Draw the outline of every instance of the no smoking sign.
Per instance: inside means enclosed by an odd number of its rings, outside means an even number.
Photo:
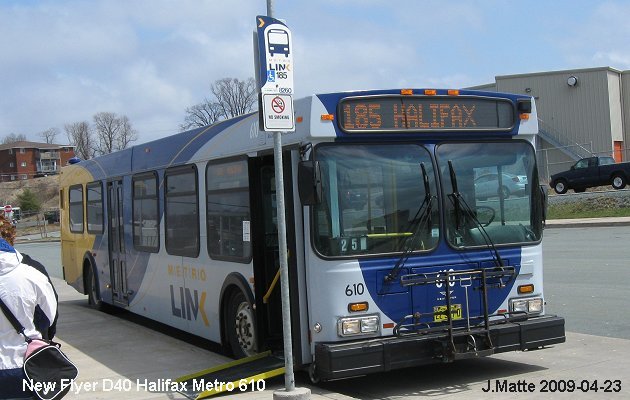
[[[293,105],[292,96],[279,94],[263,94],[263,106],[264,126],[266,130],[295,131],[294,120]]]

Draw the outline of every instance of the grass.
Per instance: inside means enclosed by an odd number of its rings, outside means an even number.
[[[605,206],[599,207],[593,204],[577,203],[572,203],[568,204],[559,204],[549,205],[547,218],[551,220],[554,219],[565,219],[588,218],[619,217],[630,217],[630,207],[609,207]]]

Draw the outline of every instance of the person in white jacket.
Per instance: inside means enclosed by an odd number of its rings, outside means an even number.
[[[31,266],[21,263],[23,256],[5,240],[0,238],[0,296],[5,304],[25,328],[24,334],[31,338],[42,338],[42,331],[47,331],[46,318],[50,326],[57,312],[57,301],[51,284],[46,276]],[[0,310],[0,399],[10,399],[33,398],[31,394],[23,383],[25,378],[22,368],[27,345],[24,336],[16,332],[14,328],[4,314]],[[36,328],[33,316],[37,313],[44,316],[44,323],[40,320]]]

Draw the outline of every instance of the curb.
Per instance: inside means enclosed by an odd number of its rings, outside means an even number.
[[[630,218],[626,217],[620,218],[622,219],[610,218],[577,219],[573,220],[569,219],[552,220],[548,220],[545,227],[546,229],[555,228],[574,228],[597,227],[607,227],[626,226],[630,226]]]
[[[62,241],[60,240],[62,239],[54,237],[52,238],[46,238],[30,239],[26,239],[17,237],[14,241],[15,244],[37,243],[58,242]]]

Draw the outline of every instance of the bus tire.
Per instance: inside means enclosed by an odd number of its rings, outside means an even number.
[[[94,269],[90,263],[85,267],[86,285],[86,290],[88,297],[88,303],[91,308],[99,310],[103,310],[104,304],[100,297],[100,292],[99,287]]]
[[[252,305],[240,290],[233,290],[230,295],[227,305],[226,314],[226,331],[231,351],[235,358],[242,358],[251,356],[257,354],[257,342],[255,313]]]
[[[316,384],[320,383],[321,379],[317,371],[315,362],[313,362],[308,368],[308,373],[311,383]]]

